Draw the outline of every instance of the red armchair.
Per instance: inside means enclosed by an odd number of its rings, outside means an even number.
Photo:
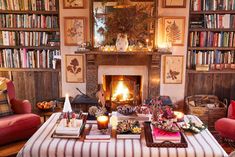
[[[215,124],[215,130],[219,133],[222,138],[224,138],[231,139],[235,141],[235,101],[231,101],[231,103],[228,108],[228,114],[227,118],[222,118],[216,121]]]
[[[33,135],[36,130],[37,130],[41,123],[40,117],[38,115],[34,114],[31,113],[31,105],[29,101],[27,100],[19,100],[15,98],[15,90],[13,82],[11,80],[5,79],[6,80],[7,90],[8,96],[10,101],[13,114],[8,116],[0,117],[0,145],[8,144],[9,143],[20,140],[27,139]],[[0,77],[0,79],[4,79],[2,78]]]

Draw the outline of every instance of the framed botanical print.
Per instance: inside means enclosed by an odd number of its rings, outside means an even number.
[[[186,0],[163,0],[163,6],[162,4],[163,8],[185,8],[186,6]]]
[[[163,22],[164,38],[164,42],[173,44],[171,45],[173,46],[183,46],[184,44],[185,25],[185,17],[163,17]]]
[[[80,83],[84,82],[84,55],[65,55],[65,64],[66,68],[65,66],[66,76],[66,82],[75,83]]]
[[[84,0],[63,0],[63,8],[66,9],[73,9],[80,8],[84,8]]]
[[[65,39],[64,39],[66,47],[67,46],[74,46],[79,45],[86,42],[86,21],[85,17],[64,17],[64,35]]]
[[[184,57],[179,55],[168,55],[164,56],[164,75],[163,73],[164,83],[167,84],[180,84],[182,83],[183,75],[183,65]]]

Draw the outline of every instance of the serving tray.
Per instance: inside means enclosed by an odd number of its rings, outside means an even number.
[[[151,122],[144,122],[144,131],[146,142],[147,147],[169,147],[180,148],[184,148],[188,147],[187,141],[186,140],[183,134],[181,133],[183,132],[180,132],[181,138],[181,142],[179,143],[174,143],[169,141],[165,141],[161,143],[154,143],[153,140],[152,134],[152,130],[150,124],[151,126]]]

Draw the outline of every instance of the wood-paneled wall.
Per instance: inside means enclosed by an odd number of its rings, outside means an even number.
[[[59,98],[61,94],[61,80],[60,71],[56,70],[46,71],[17,71],[13,70],[3,71],[0,70],[0,76],[6,77],[12,80],[13,80],[15,86],[16,98],[29,100],[32,104],[33,111],[36,111],[35,105],[37,102],[47,100]]]
[[[218,96],[220,100],[223,100],[225,98],[229,99],[227,100],[235,99],[235,73],[233,72],[229,73],[218,72],[214,73],[192,72],[187,72],[186,77],[186,83],[185,88],[186,86],[185,92],[185,96],[187,96],[199,94],[212,94]]]

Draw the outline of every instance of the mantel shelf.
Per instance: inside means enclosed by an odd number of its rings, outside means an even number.
[[[100,51],[75,51],[76,54],[83,54],[90,55],[88,54],[97,55],[118,55],[116,56],[123,55],[168,55],[173,53],[170,52],[156,52],[150,51],[152,52],[146,51],[142,51],[126,52],[120,52],[112,51],[108,52]]]

